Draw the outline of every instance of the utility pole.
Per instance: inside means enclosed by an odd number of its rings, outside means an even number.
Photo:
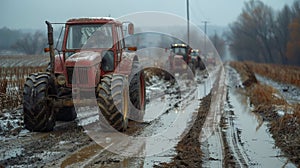
[[[189,19],[190,21],[189,14],[189,0],[186,1],[187,5],[186,4],[187,8],[187,42],[189,46],[190,44],[189,45],[190,42],[190,30]]]
[[[190,7],[189,0],[186,0],[186,10],[187,24],[187,40],[189,46],[190,44]]]
[[[203,24],[204,22],[204,30],[205,34],[204,45],[204,52],[203,52],[206,58],[207,55],[206,50],[206,46],[207,32],[207,24],[210,22],[206,21],[202,21]]]

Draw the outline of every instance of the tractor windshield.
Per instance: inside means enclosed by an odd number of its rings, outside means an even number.
[[[187,48],[181,47],[174,47],[173,49],[172,47],[172,51],[175,55],[179,55],[183,56],[183,58],[186,62],[188,58],[187,55]]]
[[[172,51],[173,49],[173,53],[177,54],[175,55],[180,55],[185,56],[186,54],[186,48],[173,48]]]
[[[76,49],[87,48],[85,49],[94,48],[110,48],[113,46],[112,25],[110,24],[82,24],[78,25],[70,25],[69,27],[67,41],[66,45],[66,49]]]

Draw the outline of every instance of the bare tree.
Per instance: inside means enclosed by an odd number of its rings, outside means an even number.
[[[287,48],[286,53],[288,60],[289,63],[292,64],[296,65],[300,65],[300,56],[299,58],[300,52],[300,3],[299,1],[295,1],[292,7],[292,18],[293,16],[291,23],[290,23],[288,28],[289,30],[289,38],[287,44]]]
[[[278,51],[279,58],[281,61],[280,63],[286,64],[287,62],[287,58],[286,54],[287,50],[287,46],[289,35],[289,28],[288,30],[289,25],[292,21],[292,13],[290,9],[286,4],[283,9],[280,11],[279,12],[276,19],[274,31],[275,35],[275,45],[276,45],[274,49]]]
[[[245,6],[237,21],[230,25],[230,32],[228,36],[228,40],[230,43],[230,50],[234,53],[237,58],[242,57],[241,60],[252,60],[264,62],[275,62],[274,58],[272,57],[273,53],[272,49],[274,41],[274,14],[273,9],[266,5],[262,2],[252,0],[244,4]]]
[[[13,48],[22,52],[29,55],[40,54],[42,53],[43,49],[46,45],[47,44],[47,40],[45,36],[42,32],[38,31],[37,30],[34,34],[28,33],[23,36],[25,37],[20,38],[13,46]]]
[[[212,42],[218,53],[221,58],[225,56],[225,40],[216,33],[214,35],[210,37],[210,39]]]

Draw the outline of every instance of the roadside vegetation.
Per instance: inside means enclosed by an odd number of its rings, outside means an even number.
[[[4,57],[6,56],[1,56],[0,71],[0,112],[1,112],[6,109],[10,110],[19,106],[22,104],[23,88],[26,77],[30,74],[36,72],[45,71],[47,63],[42,62],[46,59],[41,56],[10,56]],[[14,66],[10,66],[12,65],[11,60],[16,63],[21,63],[21,64]],[[25,57],[28,62],[27,64],[24,63],[24,59]]]
[[[299,49],[300,45],[299,41],[300,39],[299,31],[300,23],[300,2],[297,0],[290,6],[286,5],[278,11],[258,0],[251,0],[246,2],[242,11],[237,20],[229,25],[229,31],[225,33],[229,47],[230,53],[235,56],[237,60],[242,61],[249,60],[257,62],[272,63],[281,64],[300,65]]]
[[[278,64],[268,64],[260,63],[260,64],[252,62],[247,62],[246,64],[250,67],[253,72],[262,76],[268,77],[269,78],[275,81],[283,83],[290,84],[300,87],[300,67],[298,66],[276,65]]]
[[[263,121],[269,121],[269,130],[275,140],[276,146],[280,148],[290,159],[293,162],[298,165],[300,164],[300,126],[300,103],[291,104],[286,101],[282,96],[281,98],[279,91],[271,86],[260,83],[255,77],[255,73],[269,78],[275,81],[279,81],[286,84],[292,84],[298,86],[300,74],[299,69],[297,72],[298,67],[286,66],[270,64],[258,64],[251,62],[231,62],[231,66],[233,67],[239,72],[243,82],[243,87],[245,88],[245,92],[249,97],[250,103],[253,107],[253,112],[259,114],[263,119]],[[283,111],[283,114],[278,113]]]

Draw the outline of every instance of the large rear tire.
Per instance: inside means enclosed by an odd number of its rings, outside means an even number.
[[[49,73],[36,73],[30,75],[26,80],[24,87],[23,98],[23,102],[24,120],[25,128],[29,130],[29,131],[44,132],[52,131],[55,125],[55,115],[53,106],[51,101],[48,96],[52,89],[51,78]]]
[[[127,128],[128,124],[128,120],[127,116],[129,109],[129,96],[127,83],[126,78],[125,76],[117,74],[112,74],[108,75],[104,75],[100,82],[100,83],[97,88],[97,101],[102,115],[100,115],[101,124],[107,129],[110,130],[109,127],[105,126],[105,123],[107,123],[115,129],[119,131],[125,131]],[[102,121],[104,119],[107,121]]]
[[[129,91],[130,93],[130,100],[133,106],[135,106],[131,109],[130,113],[132,113],[129,115],[130,119],[135,121],[142,122],[144,117],[145,111],[145,105],[146,107],[145,99],[146,91],[145,87],[145,83],[144,72],[142,68],[137,61],[134,61],[133,63],[131,76],[130,79]]]

